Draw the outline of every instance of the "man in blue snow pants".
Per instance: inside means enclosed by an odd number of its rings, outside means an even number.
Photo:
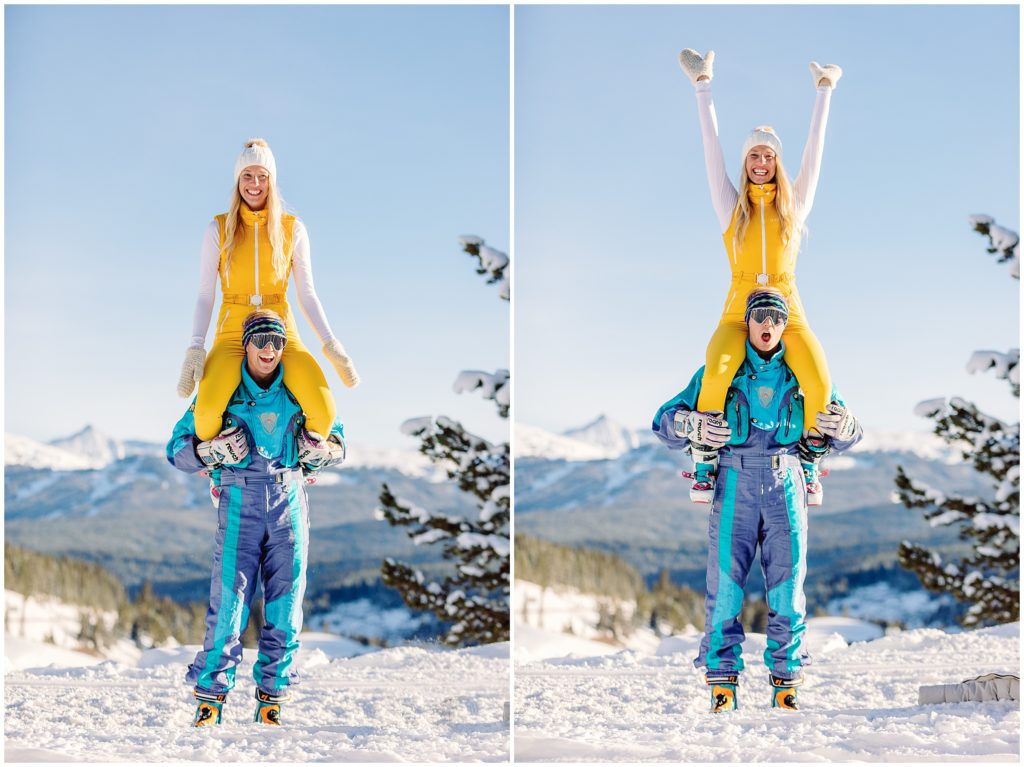
[[[807,489],[798,448],[803,429],[803,400],[796,377],[785,363],[782,336],[789,315],[784,295],[770,287],[752,291],[745,310],[748,329],[746,356],[731,384],[724,413],[705,413],[696,410],[703,369],[698,370],[685,390],[660,407],[651,427],[670,449],[692,449],[708,445],[719,448],[717,465],[709,468],[717,473],[709,525],[705,633],[694,665],[705,670],[714,712],[735,710],[737,678],[744,667],[740,649],[745,635],[739,619],[747,579],[758,545],[766,584],[769,615],[765,661],[773,688],[772,707],[797,709],[797,686],[803,681],[802,666],[810,661],[802,645],[806,614],[803,587],[806,571],[807,519]],[[859,424],[833,389],[828,413],[818,413],[817,426],[826,439],[824,450],[841,451],[850,448],[863,437]]]
[[[167,449],[168,460],[182,472],[208,472],[218,513],[210,597],[203,647],[190,667],[186,679],[195,685],[194,694],[199,702],[193,725],[220,724],[224,702],[235,682],[235,672],[242,655],[241,635],[248,621],[250,605],[259,582],[263,584],[265,622],[260,631],[258,656],[254,666],[257,703],[255,721],[280,725],[281,702],[288,698],[287,689],[296,675],[294,664],[302,624],[308,544],[308,510],[304,476],[344,459],[343,427],[336,421],[328,438],[305,430],[302,410],[283,384],[282,353],[287,340],[284,321],[273,311],[259,309],[244,320],[243,345],[246,354],[241,380],[223,416],[223,431],[211,441],[200,441],[194,432],[193,404],[176,425]]]

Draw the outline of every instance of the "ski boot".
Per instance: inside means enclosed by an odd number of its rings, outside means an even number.
[[[738,706],[737,697],[737,689],[738,675],[719,672],[709,672],[706,676],[706,682],[710,688],[711,696],[710,713],[719,713],[736,710]]]
[[[226,693],[218,694],[196,689],[193,692],[193,696],[199,701],[193,721],[192,726],[197,727],[221,725],[223,705],[227,697]]]
[[[798,451],[801,461],[806,489],[808,506],[821,506],[823,501],[823,487],[820,480],[823,474],[820,470],[820,461],[831,451],[831,440],[814,429],[805,431],[798,445]]]
[[[702,445],[691,443],[691,453],[694,463],[694,473],[684,475],[690,477],[693,481],[690,491],[690,502],[701,504],[710,504],[714,498],[716,477],[719,464],[718,450]]]
[[[278,695],[271,695],[257,688],[255,694],[257,705],[254,716],[254,722],[270,725],[281,726],[283,723],[281,717],[281,703],[289,699],[289,695],[286,693]]]
[[[773,689],[772,700],[772,708],[776,708],[788,710],[799,710],[797,688],[802,684],[804,680],[802,676],[794,679],[782,679],[770,673],[770,681]]]

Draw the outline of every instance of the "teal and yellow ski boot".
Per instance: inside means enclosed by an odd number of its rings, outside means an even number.
[[[220,694],[209,692],[195,688],[192,695],[199,701],[192,724],[193,727],[221,725],[223,706],[228,694],[224,693]]]
[[[270,725],[283,726],[281,715],[281,703],[289,699],[289,695],[287,693],[279,695],[272,695],[257,688],[255,694],[257,705],[253,721],[259,723]]]
[[[738,674],[725,674],[720,673],[707,673],[706,682],[710,688],[711,696],[710,713],[720,713],[736,710],[738,706],[737,691]]]
[[[794,679],[785,680],[770,673],[770,681],[773,689],[772,698],[772,708],[777,708],[787,710],[799,710],[797,687],[802,684],[804,680],[802,676]]]

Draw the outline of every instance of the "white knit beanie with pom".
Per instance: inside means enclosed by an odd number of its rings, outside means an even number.
[[[235,163],[235,179],[236,183],[244,168],[251,166],[260,166],[266,168],[270,175],[276,181],[276,164],[273,154],[265,140],[257,138],[248,141]]]
[[[760,145],[765,145],[769,147],[774,151],[777,158],[781,158],[782,152],[782,144],[774,129],[769,126],[758,126],[749,135],[743,144],[742,157],[745,163],[746,156],[753,147]]]

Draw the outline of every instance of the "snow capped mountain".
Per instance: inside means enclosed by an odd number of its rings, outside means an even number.
[[[593,421],[583,426],[565,431],[564,436],[597,446],[605,451],[606,457],[615,458],[641,445],[637,430],[628,428],[614,421],[602,414]]]
[[[134,443],[132,451],[127,450],[124,443],[104,434],[90,424],[80,431],[70,436],[44,443],[19,435],[5,433],[5,465],[20,465],[64,471],[90,469],[100,469],[126,457],[129,452],[141,452],[140,443]],[[151,446],[154,452],[157,446]]]
[[[101,468],[125,457],[126,453],[125,445],[121,442],[104,434],[91,425],[87,425],[80,431],[70,436],[50,441],[50,445],[67,451],[80,457],[90,464],[91,468]]]
[[[517,458],[528,457],[537,457],[552,460],[582,461],[599,460],[607,457],[602,448],[577,439],[555,434],[540,428],[517,423],[514,428],[515,432],[515,454]]]
[[[93,464],[85,457],[64,449],[38,442],[27,437],[6,433],[5,438],[5,465],[21,465],[52,469],[58,471],[68,471],[88,469],[94,468]]]
[[[556,434],[541,428],[519,423],[515,424],[515,454],[517,458],[533,457],[551,460],[584,461],[614,459],[654,440],[643,430],[631,429],[616,422],[602,414],[587,424]]]

